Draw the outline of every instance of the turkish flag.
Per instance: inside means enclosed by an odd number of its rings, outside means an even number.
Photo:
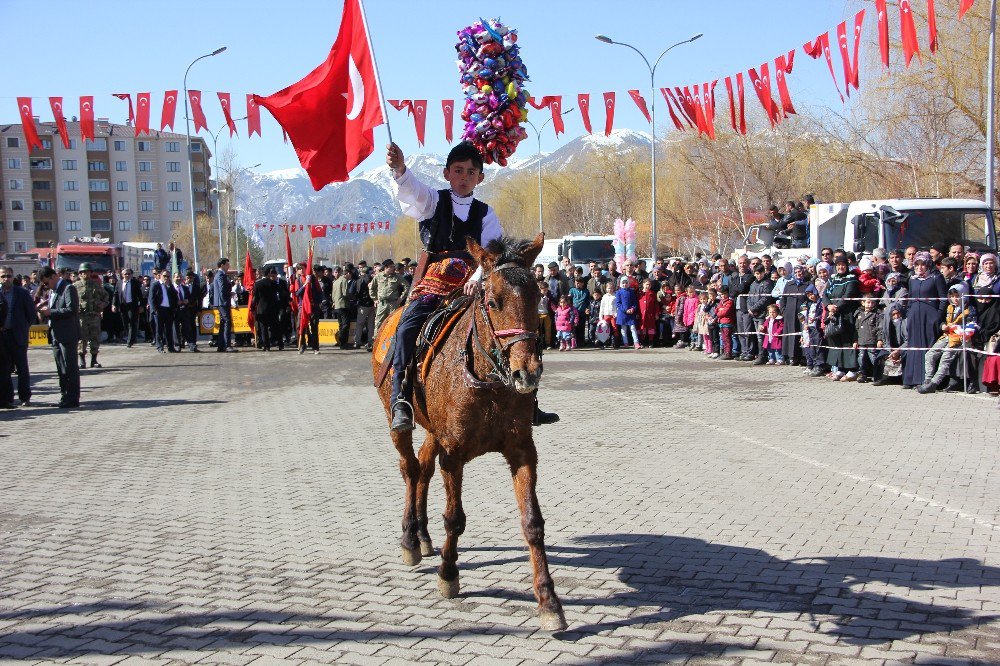
[[[676,93],[668,88],[666,88],[666,94],[677,109],[684,121],[688,123],[689,127],[694,128],[695,125],[692,121],[691,115],[686,107],[685,99],[679,88],[676,88]]]
[[[37,133],[32,108],[32,97],[17,97],[17,101],[24,133],[29,146],[29,151],[36,147],[40,149],[43,147],[40,139]]]
[[[93,100],[93,96],[80,96],[80,125],[81,139],[85,141],[95,137]]]
[[[592,127],[589,113],[590,93],[582,93],[578,95],[578,106],[579,106],[584,126],[588,133],[592,133]]]
[[[49,97],[50,104],[53,114],[64,148],[69,149],[70,144],[66,122],[63,112],[63,97]]]
[[[609,136],[613,128],[615,105],[615,91],[603,93],[604,103],[606,110],[606,114],[605,135]]]
[[[911,0],[900,0],[899,10],[900,14],[902,43],[904,50],[904,57],[906,65],[908,68],[915,54],[920,60],[919,51],[919,46],[911,4]]]
[[[935,0],[927,0],[928,4],[928,19],[929,41],[930,41],[929,48],[931,53],[935,53],[938,48],[937,30],[936,19]]]
[[[312,275],[313,255],[313,249],[311,241],[309,245],[306,265],[304,271],[304,277],[306,288],[301,299],[299,335],[299,346],[303,346],[303,340],[304,332],[308,329],[310,320],[312,315],[312,299],[309,294],[312,286],[310,282],[316,278]]]
[[[775,60],[775,78],[778,89],[782,107],[782,111],[786,116],[796,114],[794,107],[791,101],[787,85],[787,74],[791,74],[794,64],[794,59],[795,51],[793,50],[786,55],[778,56]]]
[[[444,120],[445,138],[448,143],[452,143],[453,137],[454,99],[447,99],[441,101]]]
[[[748,71],[748,75],[753,83],[755,90],[773,128],[777,124],[778,114],[775,103],[771,95],[771,89],[769,75],[769,63],[761,64],[759,75],[756,69],[752,68]]]
[[[231,94],[227,92],[218,92],[217,95],[219,99],[223,114],[230,131],[230,137],[237,133],[237,129],[231,113]]]
[[[261,136],[261,130],[260,111],[253,94],[246,94],[247,114],[248,138],[252,136],[256,132],[257,136]]]
[[[889,37],[889,31],[887,11],[886,0],[875,0],[878,19],[878,33],[881,57],[882,64],[885,72],[889,70],[889,50],[890,46]]]
[[[246,254],[242,282],[243,287],[248,293],[247,314],[248,326],[253,334],[255,327],[255,321],[253,303],[254,268],[249,249]]]
[[[412,100],[411,113],[413,114],[416,134],[419,146],[424,146],[426,122],[426,114],[428,101],[426,100]]]
[[[736,116],[735,103],[733,91],[733,86],[731,78],[727,76],[724,80],[725,85],[727,90],[727,94],[730,106],[731,125],[734,130],[738,131],[738,127],[736,121]]]
[[[627,91],[648,122],[651,122],[651,117],[645,100],[638,89],[632,89]]]
[[[743,73],[739,72],[736,76],[737,92],[738,100],[740,108],[740,124],[739,131],[741,135],[747,135],[747,129],[745,111],[745,90]]]
[[[327,230],[327,225],[311,225],[310,230],[311,238],[322,238],[326,236]]]
[[[845,78],[845,90],[849,98],[851,86],[858,90],[859,63],[860,35],[864,17],[864,9],[855,16],[854,43],[854,59],[852,60],[849,52],[846,22],[841,22],[837,27],[837,32]]]
[[[676,128],[680,131],[684,131],[684,127],[678,116],[676,114],[670,97],[668,94],[668,88],[661,88],[660,90],[665,100],[670,117]]]
[[[347,181],[350,171],[371,154],[374,147],[373,128],[384,123],[384,113],[379,97],[379,86],[371,47],[360,0],[345,0],[339,34],[326,61],[300,81],[266,98],[257,97],[257,102],[267,108],[288,133],[302,165],[309,175],[314,189],[318,190],[328,183]]]
[[[829,45],[829,33],[824,33],[818,37],[811,43],[807,42],[803,48],[807,55],[815,59],[823,55],[826,57],[828,68],[830,72],[841,100],[845,101],[843,94],[840,91],[839,84],[834,70],[832,58]]]
[[[959,19],[961,19],[969,9],[971,9],[974,4],[975,0],[961,0],[960,4],[959,13]]]
[[[168,127],[173,130],[176,112],[178,90],[169,90],[164,92],[164,100],[161,115],[161,131]]]
[[[528,98],[528,104],[539,110],[547,108],[551,111],[553,127],[556,136],[565,131],[564,120],[563,122],[561,107],[561,96],[544,96],[538,101],[531,97]]]
[[[118,94],[113,94],[113,96],[119,99],[124,101],[128,101],[128,122],[133,125],[135,121],[134,109],[132,101],[131,95],[126,93],[122,93]]]
[[[147,92],[145,93],[138,93],[136,98],[137,110],[135,124],[135,136],[138,137],[141,131],[150,135],[150,101],[151,93]]]
[[[195,134],[202,129],[207,129],[207,121],[201,105],[202,98],[201,91],[197,90],[189,90],[188,93],[191,106],[191,114],[195,127]]]
[[[865,14],[865,9],[861,9],[855,16],[854,31],[854,44],[851,83],[857,91],[859,85],[859,60],[861,40],[861,36]]]

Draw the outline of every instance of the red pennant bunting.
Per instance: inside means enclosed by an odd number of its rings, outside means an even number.
[[[237,134],[237,129],[231,113],[231,95],[227,92],[218,92],[217,95],[219,99],[223,114],[230,132],[231,137],[235,134]]]
[[[854,60],[852,61],[849,51],[846,22],[841,22],[837,27],[837,32],[844,72],[845,82],[845,91],[849,98],[851,87],[858,89],[859,62],[860,36],[863,23],[864,13],[863,9],[856,15],[854,33],[855,37],[854,48]]]
[[[582,93],[578,95],[578,105],[582,118],[583,123],[585,128],[588,133],[592,133],[592,127],[589,113],[590,93]]]
[[[911,0],[900,0],[899,7],[900,14],[902,42],[904,50],[904,59],[908,68],[915,54],[920,61],[919,46],[911,4]]]
[[[454,105],[454,100],[449,99],[447,100],[442,100],[442,110],[444,118],[445,138],[448,143],[452,143],[453,139],[453,127]]]
[[[129,124],[134,124],[135,120],[134,109],[132,101],[131,95],[126,93],[117,93],[112,95],[121,100],[128,102],[128,120]]]
[[[195,128],[195,134],[202,129],[207,129],[207,121],[201,105],[202,99],[201,91],[197,90],[189,90],[188,93],[191,106],[191,113]]]
[[[927,0],[928,4],[928,19],[929,41],[929,48],[932,54],[937,52],[938,47],[938,43],[936,19],[935,0]]]
[[[857,91],[859,85],[859,73],[861,37],[866,9],[862,9],[855,15],[854,32],[854,44],[851,83]]]
[[[765,63],[760,66],[760,74],[756,69],[751,68],[748,73],[762,106],[767,114],[773,128],[778,122],[778,112],[774,101],[771,95],[771,89],[769,75],[769,64]]]
[[[778,56],[775,60],[775,78],[781,102],[782,111],[786,116],[797,114],[791,100],[787,85],[787,74],[791,74],[794,64],[794,59],[795,51],[793,50],[786,55]]]
[[[820,57],[820,55],[825,55],[830,73],[842,102],[846,101],[843,95],[840,91],[839,84],[834,70],[832,58],[829,45],[829,33],[825,33],[816,38],[815,42],[808,43],[803,47],[805,52],[811,57],[815,59]]]
[[[700,135],[708,132],[707,121],[702,103],[700,91],[696,84],[693,93],[689,91],[688,87],[684,88],[685,97],[691,99],[691,103],[694,110],[694,115],[697,127]]]
[[[884,71],[889,71],[889,50],[890,46],[888,21],[886,0],[875,0],[878,19],[878,29],[877,29],[879,40],[881,59]]]
[[[705,123],[706,131],[710,140],[715,140],[716,136],[715,131],[715,100],[714,91],[717,81],[714,81],[710,84],[705,82],[702,87],[702,100],[705,118]]]
[[[32,108],[32,97],[17,97],[17,101],[24,133],[29,147],[29,151],[36,148],[42,149],[42,143],[37,133]]]
[[[70,144],[66,122],[63,112],[63,97],[49,97],[50,104],[58,131],[65,149],[70,149]]]
[[[822,36],[818,36],[815,41],[807,42],[803,45],[803,49],[807,55],[814,59],[819,58],[822,53]]]
[[[724,80],[725,85],[727,90],[727,94],[730,107],[731,126],[734,131],[738,131],[738,127],[736,121],[736,114],[732,80],[727,76]]]
[[[177,98],[178,90],[169,90],[164,92],[164,100],[161,115],[161,131],[168,127],[173,130],[176,111]]]
[[[740,108],[740,124],[739,131],[741,135],[746,135],[747,131],[746,118],[745,113],[746,109],[745,104],[745,90],[743,73],[739,72],[736,76],[737,90],[738,100]]]
[[[418,145],[423,147],[424,143],[426,122],[427,100],[413,100],[411,110],[413,114]]]
[[[150,109],[151,93],[137,93],[136,99],[137,111],[135,125],[135,136],[138,137],[141,132],[145,132],[147,135],[150,134]]]
[[[81,139],[84,141],[95,138],[94,117],[93,96],[80,96],[80,125]]]
[[[960,4],[959,13],[959,19],[961,19],[969,9],[971,9],[974,4],[975,0],[961,0]]]
[[[311,225],[310,228],[311,238],[322,238],[326,236],[327,225]]]
[[[254,98],[253,94],[246,94],[248,138],[252,137],[254,133],[261,137],[261,130],[260,109]]]
[[[684,126],[676,114],[668,92],[668,88],[661,88],[660,90],[666,102],[669,115],[676,128],[680,131],[684,131]]]
[[[694,128],[696,124],[692,123],[691,110],[687,109],[686,100],[679,87],[674,89],[676,93],[668,88],[666,89],[666,93],[669,97],[671,101],[681,115],[682,119],[687,122],[689,127]]]
[[[527,103],[538,110],[547,108],[551,111],[553,128],[556,136],[565,131],[564,121],[562,117],[561,104],[562,96],[552,95],[554,96],[545,96],[538,100],[528,96]]]
[[[605,135],[609,136],[613,128],[614,116],[616,100],[615,97],[615,92],[604,92],[603,94],[606,113]]]
[[[651,117],[645,100],[638,89],[633,89],[627,91],[647,121],[651,123]]]

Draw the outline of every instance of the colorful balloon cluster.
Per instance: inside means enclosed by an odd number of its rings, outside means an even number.
[[[457,32],[459,39],[456,45],[461,83],[466,100],[461,117],[466,123],[462,139],[474,143],[487,164],[496,163],[506,167],[507,160],[514,152],[518,143],[528,136],[520,124],[527,119],[527,91],[522,86],[529,76],[519,55],[516,30],[508,28],[495,19],[481,21]]]
[[[636,239],[637,235],[636,228],[636,222],[630,218],[627,220],[616,219],[614,223],[614,237],[613,245],[615,252],[615,260],[619,269],[623,266],[626,261],[636,262]]]

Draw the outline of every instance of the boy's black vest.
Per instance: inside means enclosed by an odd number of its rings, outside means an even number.
[[[467,220],[463,222],[454,216],[450,189],[439,190],[439,200],[433,217],[418,223],[421,240],[427,251],[431,253],[466,251],[466,237],[470,237],[481,244],[483,220],[488,210],[488,205],[477,199],[473,199]]]

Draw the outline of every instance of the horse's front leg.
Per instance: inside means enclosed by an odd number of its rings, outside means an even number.
[[[419,463],[413,449],[412,440],[412,431],[391,432],[392,441],[400,457],[399,465],[405,484],[404,510],[402,522],[402,536],[401,541],[402,559],[405,564],[412,566],[419,564],[421,560],[421,553],[418,537],[417,502],[417,484],[419,477]]]
[[[444,545],[441,551],[441,563],[439,569],[439,590],[445,598],[454,598],[459,593],[459,573],[457,565],[457,549],[459,536],[464,532],[466,525],[466,517],[462,507],[461,493],[464,461],[455,456],[444,453],[439,459],[446,497],[446,506],[443,518],[446,535]]]
[[[554,589],[554,584],[549,571],[544,542],[544,524],[536,494],[536,479],[537,455],[533,442],[529,439],[526,445],[518,450],[504,453],[512,472],[514,490],[521,514],[523,534],[529,548],[534,578],[534,591],[539,604],[539,617],[542,630],[557,631],[566,629],[567,625],[560,601]]]
[[[428,433],[419,452],[419,476],[417,484],[417,534],[420,545],[420,551],[423,556],[429,556],[434,555],[434,550],[428,527],[427,505],[429,484],[435,472],[435,460],[439,452],[438,442],[432,434]]]

